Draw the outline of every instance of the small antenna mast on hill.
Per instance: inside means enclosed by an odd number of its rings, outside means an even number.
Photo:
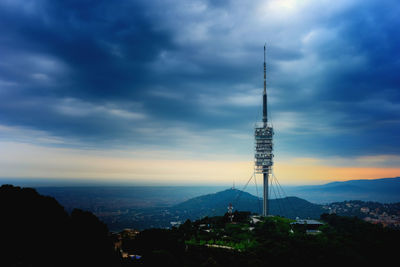
[[[229,203],[228,210],[228,215],[230,219],[231,223],[233,220],[233,215],[234,217],[233,212],[233,207],[231,203]]]

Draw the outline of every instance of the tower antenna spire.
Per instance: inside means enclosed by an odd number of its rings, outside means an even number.
[[[263,67],[264,73],[264,82],[263,99],[263,116],[262,120],[265,127],[266,126],[268,121],[267,116],[267,102],[266,85],[266,42],[264,45],[264,63]]]

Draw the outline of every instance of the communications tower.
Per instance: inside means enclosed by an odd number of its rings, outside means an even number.
[[[268,201],[269,179],[270,174],[271,176],[273,161],[273,134],[274,134],[272,126],[268,123],[267,112],[267,104],[266,81],[266,47],[264,44],[264,79],[263,102],[263,113],[262,122],[256,124],[255,131],[255,172],[263,175],[263,211],[262,216],[268,216]]]

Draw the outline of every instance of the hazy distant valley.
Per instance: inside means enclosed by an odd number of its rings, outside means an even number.
[[[246,192],[219,186],[116,186],[112,187],[92,186],[72,187],[36,187],[37,191],[41,194],[55,197],[68,211],[78,208],[93,212],[106,223],[111,231],[119,231],[125,228],[143,229],[157,227],[168,227],[183,222],[187,219],[195,220],[207,216],[223,215],[226,211],[230,202],[236,210],[260,213],[262,204],[254,188],[249,187]],[[342,215],[366,218],[373,222],[385,221],[389,224],[397,224],[397,218],[400,214],[399,204],[381,204],[400,202],[400,178],[386,178],[388,179],[365,180],[357,180],[331,183],[324,185],[312,186],[284,187],[284,194],[278,195],[271,193],[270,208],[270,214],[291,218],[319,218],[320,214],[334,212]]]

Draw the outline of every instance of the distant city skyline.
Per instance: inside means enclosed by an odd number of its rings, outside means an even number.
[[[263,80],[263,45],[267,43],[267,83],[269,120],[274,126],[274,174],[282,184],[318,184],[340,180],[400,177],[400,6],[397,1],[357,0],[321,1],[314,0],[226,1],[211,0],[205,1],[92,1],[7,0],[0,2],[0,53],[2,58],[0,64],[0,178],[43,178],[74,181],[127,182],[142,184],[220,184],[245,183],[253,172],[254,142],[253,137],[254,123],[261,120]]]

